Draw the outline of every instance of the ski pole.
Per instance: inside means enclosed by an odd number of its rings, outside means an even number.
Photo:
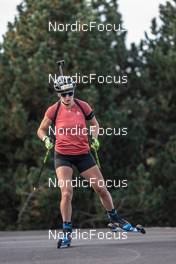
[[[43,163],[41,167],[40,171],[38,175],[38,183],[36,187],[35,185],[34,189],[33,187],[34,191],[39,187],[40,187],[41,177],[44,167],[47,161],[49,155],[50,149],[47,149],[47,151],[43,160]]]
[[[47,149],[47,151],[43,160],[43,163],[39,172],[38,177],[39,178],[37,186],[33,188],[33,191],[28,194],[28,196],[25,201],[18,215],[18,218],[17,223],[19,224],[21,221],[23,215],[26,210],[27,207],[30,201],[34,195],[38,187],[38,191],[39,190],[41,179],[42,172],[47,161],[49,155],[50,149]]]
[[[99,168],[100,170],[101,168],[100,162],[97,150],[94,148],[93,149],[95,154],[95,158],[98,166]]]

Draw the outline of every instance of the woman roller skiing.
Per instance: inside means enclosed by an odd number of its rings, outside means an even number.
[[[54,120],[57,132],[61,130],[66,133],[56,133],[54,161],[56,173],[58,181],[63,183],[60,187],[61,195],[60,207],[63,223],[63,239],[58,240],[58,247],[69,246],[71,242],[72,225],[71,221],[72,211],[72,204],[73,188],[71,184],[73,172],[73,165],[76,166],[81,176],[90,182],[92,177],[94,180],[91,186],[99,197],[101,202],[107,213],[107,214],[113,232],[117,226],[126,231],[134,231],[134,229],[141,232],[146,231],[141,227],[134,227],[128,222],[122,218],[114,207],[111,195],[107,189],[105,184],[100,187],[98,183],[104,181],[102,174],[93,157],[90,152],[90,148],[88,140],[88,135],[79,133],[79,135],[74,133],[68,133],[69,129],[72,128],[78,127],[85,132],[86,126],[86,121],[88,121],[90,125],[94,127],[92,131],[92,140],[91,147],[98,151],[99,147],[98,134],[99,129],[99,125],[93,110],[87,102],[80,100],[74,98],[75,87],[76,85],[72,78],[68,76],[59,76],[54,83],[54,88],[60,100],[48,108],[40,125],[37,132],[38,136],[44,143],[47,149],[53,148],[53,144],[48,134],[48,130]]]

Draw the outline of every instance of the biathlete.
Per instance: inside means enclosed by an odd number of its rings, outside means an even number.
[[[85,132],[87,120],[94,128],[92,131],[92,140],[91,147],[98,151],[99,147],[98,134],[99,129],[99,125],[94,112],[88,103],[74,98],[75,87],[76,85],[72,78],[68,76],[59,76],[54,83],[54,88],[59,98],[59,101],[49,107],[46,112],[37,132],[39,138],[44,142],[47,149],[53,148],[53,144],[48,134],[48,130],[54,120],[55,124],[56,130],[55,150],[54,159],[56,173],[58,181],[63,183],[60,187],[61,193],[61,198],[60,207],[63,223],[63,230],[64,234],[63,239],[58,241],[58,247],[65,245],[70,245],[71,241],[72,225],[71,221],[72,211],[72,205],[71,205],[73,193],[73,188],[71,184],[73,172],[73,165],[76,166],[79,172],[86,180],[90,182],[92,177],[94,179],[91,185],[94,190],[98,195],[103,206],[107,212],[108,218],[111,224],[116,223],[125,231],[129,231],[132,229],[132,225],[122,218],[114,207],[111,195],[107,189],[106,184],[102,185],[103,178],[102,174],[93,157],[91,154],[89,145],[88,136],[86,133],[79,134],[69,133],[69,129],[77,127],[78,128]],[[57,133],[57,131],[62,131],[62,133]],[[98,185],[101,180],[101,186]]]

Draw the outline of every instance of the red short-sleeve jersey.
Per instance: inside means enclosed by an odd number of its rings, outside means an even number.
[[[90,149],[88,141],[88,132],[85,117],[82,111],[79,106],[75,102],[71,109],[66,108],[66,106],[61,103],[59,109],[56,119],[55,126],[55,130],[54,128],[56,138],[55,149],[59,153],[67,155],[76,155],[89,153]],[[57,103],[55,103],[46,110],[45,115],[46,117],[53,121],[57,107]],[[84,110],[87,117],[92,113],[92,109],[88,103],[77,99],[77,100]]]

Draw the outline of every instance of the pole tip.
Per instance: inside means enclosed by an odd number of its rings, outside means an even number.
[[[63,66],[64,64],[64,60],[62,60],[55,62],[59,65],[57,66]]]

